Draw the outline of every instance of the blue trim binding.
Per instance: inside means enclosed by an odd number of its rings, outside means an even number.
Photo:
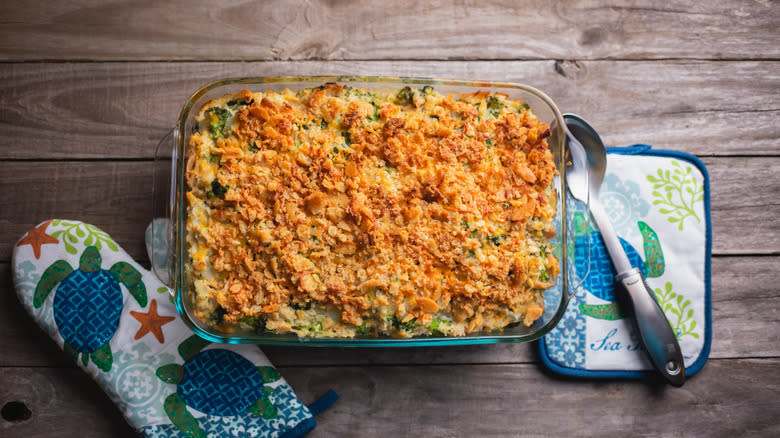
[[[285,432],[280,438],[296,438],[303,437],[314,429],[317,425],[316,421],[313,417],[318,415],[331,406],[337,401],[339,397],[333,390],[329,390],[329,391],[312,403],[307,406],[307,407],[312,415],[312,418],[307,419],[298,424],[293,428]]]
[[[333,390],[330,390],[314,402],[307,406],[313,416],[316,416],[331,406],[337,401],[339,397]]]
[[[703,180],[705,227],[706,231],[705,238],[705,315],[706,327],[704,344],[697,360],[686,369],[686,377],[691,376],[700,371],[708,359],[711,347],[712,328],[711,305],[711,257],[712,233],[710,211],[710,192],[708,171],[702,161],[692,154],[676,151],[652,149],[652,146],[645,144],[636,144],[631,146],[621,147],[606,147],[609,154],[654,156],[679,158],[696,166],[702,174]],[[542,361],[546,367],[557,373],[568,376],[586,378],[623,378],[630,379],[643,378],[654,374],[654,371],[602,370],[588,370],[563,367],[550,359],[544,340],[540,338],[538,342]]]

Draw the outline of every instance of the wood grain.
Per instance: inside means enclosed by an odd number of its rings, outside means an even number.
[[[32,413],[30,420],[13,422],[0,418],[0,435],[6,438],[38,438],[58,436],[65,437],[112,437],[125,438],[138,437],[127,424],[119,411],[109,398],[87,374],[78,369],[58,368],[16,368],[2,367],[0,371],[0,406],[12,401],[23,402]]]
[[[78,219],[97,226],[106,232],[136,260],[145,261],[147,257],[144,242],[145,230],[152,216],[153,163],[148,161],[134,162],[0,162],[0,205],[4,205],[0,220],[0,260],[9,262],[13,244],[31,228],[47,219]]]
[[[746,436],[775,436],[780,430],[778,422],[769,414],[775,405],[773,398],[780,380],[776,375],[780,369],[780,360],[752,360],[713,361],[680,389],[639,381],[586,381],[546,375],[534,365],[516,365],[328,368],[304,369],[282,369],[282,373],[305,401],[332,387],[342,398],[318,419],[322,426],[312,436],[496,436],[500,437],[531,436],[644,436],[648,437],[681,435],[709,437]]]
[[[546,374],[535,365],[508,365],[280,368],[281,373],[295,389],[302,402],[310,402],[331,388],[341,396],[337,403],[317,418],[319,424],[311,437],[418,436],[454,437],[459,436],[513,437],[518,436],[671,436],[675,435],[711,437],[751,436],[778,436],[780,425],[772,415],[776,406],[776,389],[780,383],[780,359],[751,359],[743,360],[713,361],[679,389],[644,381],[586,381],[560,378]],[[52,368],[0,368],[0,401],[23,400],[34,414],[30,420],[14,424],[0,419],[0,429],[5,437],[82,436],[87,430],[91,436],[130,436],[130,429],[95,383],[79,370]]]
[[[780,334],[777,329],[779,323],[777,313],[764,311],[780,307],[780,298],[775,291],[777,257],[715,257],[712,266],[712,299],[713,339],[710,357],[714,359],[753,357],[757,358],[780,357]],[[410,348],[371,348],[367,349],[294,347],[261,347],[276,366],[314,367],[319,366],[440,364],[499,364],[540,363],[535,344],[496,344],[469,346]],[[73,363],[48,337],[27,314],[17,299],[12,284],[9,263],[0,263],[0,351],[6,352],[0,358],[0,366],[27,367],[74,367]]]
[[[607,6],[590,0],[513,2],[468,0],[459,2],[402,0],[393,3],[390,9],[384,1],[269,1],[265,2],[229,1],[115,1],[85,0],[74,2],[25,1],[4,3],[0,11],[0,60],[289,60],[312,59],[340,60],[383,59],[653,59],[683,58],[696,59],[778,59],[780,52],[777,37],[778,9],[772,2],[729,0],[713,2],[647,0],[640,2],[614,2]]]
[[[779,178],[780,168],[780,158],[748,158],[740,157],[727,159],[717,158],[706,158],[702,160],[707,167],[710,175],[713,254],[755,254],[752,248],[761,247],[760,253],[780,255],[780,222],[775,218],[780,217],[780,201],[773,188],[779,186],[774,181]]]
[[[780,105],[776,97],[780,84],[780,62],[620,61],[483,61],[461,62],[421,61],[343,62],[307,62],[205,63],[94,63],[0,64],[0,159],[152,158],[157,143],[174,124],[185,100],[199,87],[217,78],[244,76],[297,74],[339,75],[344,74],[415,76],[494,80],[530,84],[547,92],[563,112],[576,112],[589,119],[609,145],[647,143],[659,148],[681,150],[703,156],[776,155],[780,154]]]
[[[143,238],[145,228],[152,216],[152,180],[154,164],[150,161],[70,161],[64,162],[0,161],[0,203],[4,208],[0,221],[0,261],[10,261],[11,247],[24,233],[43,220],[53,218],[82,220],[104,229],[133,257],[141,261],[146,260]],[[734,158],[715,157],[703,159],[711,175],[713,254],[780,254],[780,224],[776,219],[780,214],[780,201],[769,188],[780,186],[780,157],[738,157]]]

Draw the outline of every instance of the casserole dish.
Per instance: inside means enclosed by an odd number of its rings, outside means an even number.
[[[364,346],[377,345],[437,345],[503,342],[524,342],[536,339],[551,329],[562,316],[572,292],[585,274],[576,272],[574,261],[573,210],[584,207],[565,194],[565,155],[561,115],[549,97],[531,87],[515,84],[409,78],[366,77],[343,76],[339,77],[271,77],[226,79],[213,82],[202,87],[185,103],[175,128],[158,146],[158,167],[164,175],[166,168],[170,170],[170,180],[163,175],[155,176],[155,204],[165,207],[167,220],[155,220],[155,235],[165,235],[167,244],[155,249],[152,262],[157,273],[174,291],[177,308],[182,317],[197,334],[211,341],[238,343]],[[197,317],[195,298],[186,267],[188,256],[186,223],[188,211],[186,194],[189,189],[185,176],[190,138],[198,129],[197,117],[206,103],[245,89],[254,92],[297,90],[316,87],[327,83],[336,83],[351,87],[373,90],[400,89],[404,87],[433,87],[442,95],[462,95],[480,92],[499,93],[510,99],[523,101],[540,121],[550,126],[550,135],[547,141],[557,172],[551,187],[555,194],[557,215],[553,219],[554,237],[551,241],[553,253],[558,259],[561,273],[544,295],[544,312],[531,326],[509,326],[500,331],[474,332],[465,336],[449,337],[432,335],[397,338],[362,335],[348,338],[326,337],[300,337],[293,334],[278,334],[264,331],[259,333],[243,325],[214,324]],[[170,185],[165,187],[164,181],[170,181]]]

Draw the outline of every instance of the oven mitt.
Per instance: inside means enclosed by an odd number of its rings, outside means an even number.
[[[188,437],[221,436],[295,437],[308,433],[316,424],[311,412],[334,400],[332,392],[314,404],[311,410],[304,405],[256,345],[213,344],[198,337],[181,321],[170,299],[170,290],[152,273],[139,265],[105,233],[96,227],[79,221],[49,220],[31,230],[15,245],[13,257],[14,284],[21,303],[37,322],[72,359],[97,382],[117,405],[130,425],[141,435],[147,437]]]
[[[693,375],[703,367],[709,355],[712,330],[710,288],[711,230],[709,212],[709,181],[706,169],[702,162],[692,155],[675,151],[656,150],[647,145],[636,145],[628,147],[609,148],[606,173],[600,192],[600,198],[633,266],[640,268],[676,335],[682,351],[687,376]],[[647,375],[653,368],[640,343],[637,331],[616,299],[614,285],[614,271],[599,232],[585,221],[585,210],[573,213],[581,218],[575,234],[578,242],[576,256],[577,272],[588,272],[586,279],[573,296],[560,323],[539,342],[543,364],[558,373],[576,377],[637,378]]]

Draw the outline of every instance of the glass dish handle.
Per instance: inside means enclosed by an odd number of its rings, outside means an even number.
[[[172,215],[174,211],[175,194],[171,182],[174,175],[177,155],[176,142],[178,135],[178,129],[172,129],[158,143],[155,153],[153,179],[153,217],[151,225],[151,235],[148,239],[149,258],[154,274],[167,286],[172,287],[171,264],[174,256],[171,242],[174,242]]]

